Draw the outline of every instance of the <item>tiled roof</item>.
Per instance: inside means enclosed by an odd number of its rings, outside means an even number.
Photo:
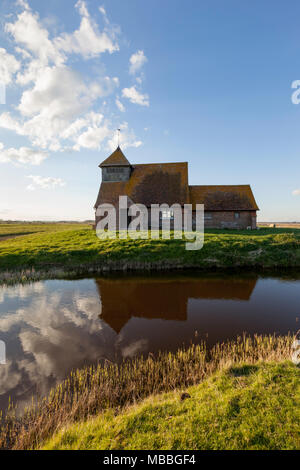
[[[169,205],[176,203],[183,205],[190,202],[195,210],[196,203],[205,205],[205,210],[212,211],[232,210],[236,211],[243,210],[258,210],[250,185],[210,185],[188,186],[188,165],[186,162],[174,163],[166,163],[144,164],[130,165],[119,146],[110,156],[99,165],[100,167],[111,166],[131,166],[131,175],[129,180],[124,182],[102,182],[95,206],[104,203],[118,204],[119,196],[123,195],[128,197],[133,203],[140,203],[149,207],[153,204],[160,204],[165,203]]]
[[[99,167],[108,166],[130,166],[129,162],[124,155],[120,147],[116,147],[118,148],[106,159],[99,165]]]
[[[148,207],[152,204],[158,204],[165,203],[171,205],[175,203],[183,204],[188,203],[188,173],[187,162],[182,163],[144,164],[132,165],[132,172],[129,181],[125,182],[102,182],[99,192],[95,207],[103,203],[110,203],[115,204],[118,200],[119,195],[126,195],[135,203],[141,203]]]
[[[126,182],[102,182],[99,191],[96,203],[95,204],[95,208],[96,208],[101,204],[106,204],[108,203],[117,206],[119,201],[119,196],[127,195],[126,194],[125,188],[126,186]]]
[[[259,210],[252,192],[250,185],[202,185],[200,186],[189,186],[190,202],[193,206],[193,210],[196,204],[205,204],[205,210],[232,210],[236,211],[241,210]]]

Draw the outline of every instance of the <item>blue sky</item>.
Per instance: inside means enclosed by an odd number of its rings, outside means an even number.
[[[0,8],[0,80],[6,84],[6,104],[0,104],[0,219],[52,220],[93,218],[93,207],[101,179],[98,164],[108,156],[116,145],[116,128],[121,127],[121,146],[131,163],[189,161],[189,184],[251,184],[260,209],[259,220],[300,221],[300,106],[292,103],[292,82],[300,78],[300,5],[298,1],[194,0],[125,0],[78,0],[18,1],[2,0]]]

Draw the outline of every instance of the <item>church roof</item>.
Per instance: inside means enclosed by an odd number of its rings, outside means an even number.
[[[142,164],[130,165],[119,146],[110,156],[99,165],[100,167],[113,166],[131,166],[131,174],[128,181],[112,182],[106,181],[101,184],[96,203],[95,208],[104,203],[108,203],[118,206],[119,196],[127,196],[132,203],[139,203],[149,207],[153,204],[160,204],[165,203],[170,206],[176,203],[182,205],[190,203],[195,210],[197,204],[205,204],[205,211],[228,211],[259,210],[250,185],[188,185],[188,162]]]
[[[229,210],[233,211],[246,210],[259,210],[252,192],[250,185],[201,185],[197,186],[189,186],[190,202],[193,206],[193,210],[196,204],[204,204],[206,211],[222,210]]]
[[[107,158],[99,165],[99,167],[112,166],[130,166],[130,163],[125,156],[119,146],[118,146],[116,150]]]
[[[149,207],[153,204],[159,204],[164,203],[171,205],[175,203],[184,204],[189,202],[188,187],[188,171],[187,162],[181,163],[143,164],[131,165],[132,171],[129,181],[123,182],[102,182],[95,206],[97,208],[99,204],[108,203],[114,204],[118,202],[119,195],[128,196],[132,202],[143,204]]]

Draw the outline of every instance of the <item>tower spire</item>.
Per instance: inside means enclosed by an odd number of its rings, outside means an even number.
[[[120,134],[121,130],[119,127],[117,130],[117,135],[118,149],[120,145]]]

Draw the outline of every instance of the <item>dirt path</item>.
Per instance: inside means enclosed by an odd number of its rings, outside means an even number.
[[[30,232],[28,233],[23,233],[11,235],[3,236],[0,235],[0,242],[3,241],[11,239],[22,236],[30,235],[31,234],[36,232]]]

